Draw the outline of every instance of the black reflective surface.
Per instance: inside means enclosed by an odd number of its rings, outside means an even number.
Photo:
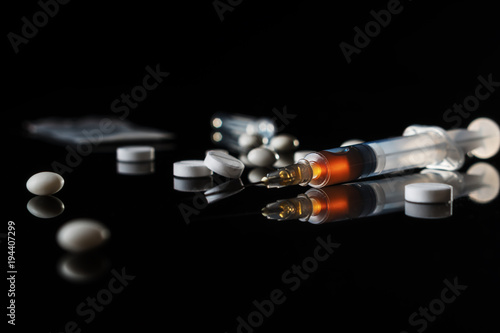
[[[298,186],[272,190],[254,185],[208,204],[201,193],[174,190],[172,162],[187,159],[203,159],[206,150],[215,147],[210,139],[210,118],[216,111],[237,112],[278,119],[284,132],[295,134],[301,143],[300,149],[328,150],[351,138],[371,140],[400,135],[407,126],[417,124],[466,127],[473,118],[484,116],[499,121],[498,30],[494,5],[469,1],[441,3],[401,2],[404,9],[348,63],[339,46],[340,42],[354,43],[355,29],[373,20],[369,11],[387,9],[388,2],[326,5],[307,2],[240,2],[221,22],[212,2],[203,4],[121,5],[101,7],[74,2],[60,7],[59,13],[15,54],[7,40],[9,51],[3,138],[5,153],[2,163],[5,212],[0,229],[0,236],[7,233],[7,221],[16,222],[16,327],[7,324],[9,283],[2,284],[3,323],[8,330],[62,332],[156,331],[209,332],[498,332],[500,257],[499,198],[482,205],[465,196],[454,200],[452,216],[442,219],[420,219],[408,216],[402,211],[316,225],[295,220],[274,222],[261,215],[261,209],[272,201],[295,197],[309,189]],[[106,117],[123,116],[135,123],[175,132],[177,139],[158,148],[154,163],[131,167],[117,164],[113,147],[100,146],[87,156],[71,160],[68,148],[27,138],[21,128],[24,121],[49,116],[71,117],[90,114]],[[80,217],[96,219],[108,227],[112,236],[103,247],[84,255],[70,255],[56,244],[56,231],[67,221]],[[55,162],[66,165],[72,164],[64,174],[65,186],[40,214],[51,218],[36,217],[27,208],[34,196],[24,186],[33,173],[52,170]],[[112,103],[142,84],[148,67],[171,73],[136,106],[116,112]],[[488,98],[482,99],[474,111],[453,112],[454,104],[466,103],[484,80],[491,80]],[[12,9],[5,34],[21,30],[23,16],[30,16],[39,9],[35,3]],[[2,274],[7,275],[7,239],[1,238]],[[486,161],[498,169],[500,155]],[[247,168],[241,178],[244,185],[251,169]],[[479,160],[470,159],[461,172]],[[200,187],[221,183],[207,180]]]

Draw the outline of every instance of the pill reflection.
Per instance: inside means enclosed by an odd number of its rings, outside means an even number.
[[[214,182],[212,177],[208,177],[188,178],[173,177],[173,186],[175,190],[183,192],[199,192],[208,190],[214,186]]]
[[[27,210],[34,216],[39,218],[46,219],[53,218],[59,215],[64,211],[65,207],[63,202],[59,199],[55,197],[51,196],[36,196],[28,201],[27,206]]]
[[[153,161],[149,161],[147,162],[117,162],[117,173],[125,175],[144,175],[153,174],[155,171],[155,166]]]
[[[204,192],[205,199],[208,205],[210,204],[224,199],[234,195],[240,192],[244,189],[244,186],[241,179],[237,178],[239,179],[234,179],[221,184],[214,187]]]
[[[404,206],[405,215],[416,218],[423,219],[441,219],[446,218],[452,216],[452,207],[453,207],[451,203],[436,203],[432,204],[418,203],[414,203],[405,201],[405,208]]]
[[[58,271],[61,277],[68,281],[75,283],[87,283],[95,280],[107,272],[110,267],[110,262],[108,258],[99,252],[91,252],[93,253],[75,254],[69,254],[62,256],[58,263]]]

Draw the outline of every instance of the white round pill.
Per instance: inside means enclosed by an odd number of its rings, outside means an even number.
[[[83,219],[76,219],[69,221],[62,226],[60,228],[57,233],[57,243],[65,250],[73,252],[81,252],[93,249],[104,243],[110,236],[109,230],[102,224],[94,220],[81,218]]]
[[[269,143],[270,147],[274,149],[275,151],[280,152],[286,152],[295,150],[299,145],[299,142],[297,138],[289,134],[281,134],[273,137],[271,139]]]
[[[207,168],[207,167],[202,160],[185,160],[181,161],[173,163],[173,172],[174,176],[179,177],[191,178],[198,177],[206,177],[212,174],[211,170]]]
[[[451,185],[440,183],[413,183],[405,186],[405,200],[410,202],[417,203],[447,203],[453,201],[453,188]]]
[[[267,148],[259,147],[260,148],[255,148],[250,151],[247,156],[249,162],[256,166],[261,167],[270,167],[276,162],[277,158],[275,153]]]
[[[205,158],[204,163],[209,169],[218,174],[230,178],[239,178],[243,172],[245,166],[243,162],[236,158],[228,154],[223,153],[215,151],[211,151],[213,152],[208,152]]]
[[[58,192],[64,185],[64,181],[63,177],[56,173],[50,172],[42,172],[35,174],[29,178],[26,184],[27,190],[36,195],[50,195]]]
[[[296,162],[301,159],[302,159],[306,156],[311,153],[312,153],[316,152],[312,150],[299,150],[301,151],[296,151],[294,154],[294,162]]]
[[[148,146],[127,146],[123,147],[119,147],[116,152],[117,160],[121,162],[139,162],[150,161],[154,160],[155,156],[155,151],[154,147]]]
[[[46,219],[55,217],[59,215],[64,211],[65,207],[62,201],[56,197],[50,196],[36,196],[28,201],[27,206],[27,210],[33,215],[37,217]]]
[[[238,138],[238,143],[240,147],[246,149],[250,149],[262,145],[262,138],[261,136],[256,134],[252,134],[242,133]]]

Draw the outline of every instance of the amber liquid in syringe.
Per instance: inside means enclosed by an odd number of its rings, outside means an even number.
[[[325,150],[315,153],[309,154],[307,158],[312,168],[313,172],[312,178],[308,184],[314,187],[327,186],[333,184],[341,183],[353,180],[368,175],[374,171],[376,164],[375,156],[371,148],[364,145],[353,145],[355,146],[337,148],[329,150]]]

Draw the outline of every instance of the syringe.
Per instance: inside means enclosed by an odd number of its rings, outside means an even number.
[[[446,131],[440,127],[416,125],[410,126],[404,131],[403,136],[315,152],[307,155],[296,163],[276,170],[267,174],[261,181],[268,187],[281,187],[291,185],[308,185],[319,188],[326,186],[397,171],[424,167],[445,170],[457,170],[464,164],[465,154],[469,153],[479,158],[488,158],[494,156],[500,148],[500,129],[494,121],[488,118],[477,118],[465,129],[455,129]]]

